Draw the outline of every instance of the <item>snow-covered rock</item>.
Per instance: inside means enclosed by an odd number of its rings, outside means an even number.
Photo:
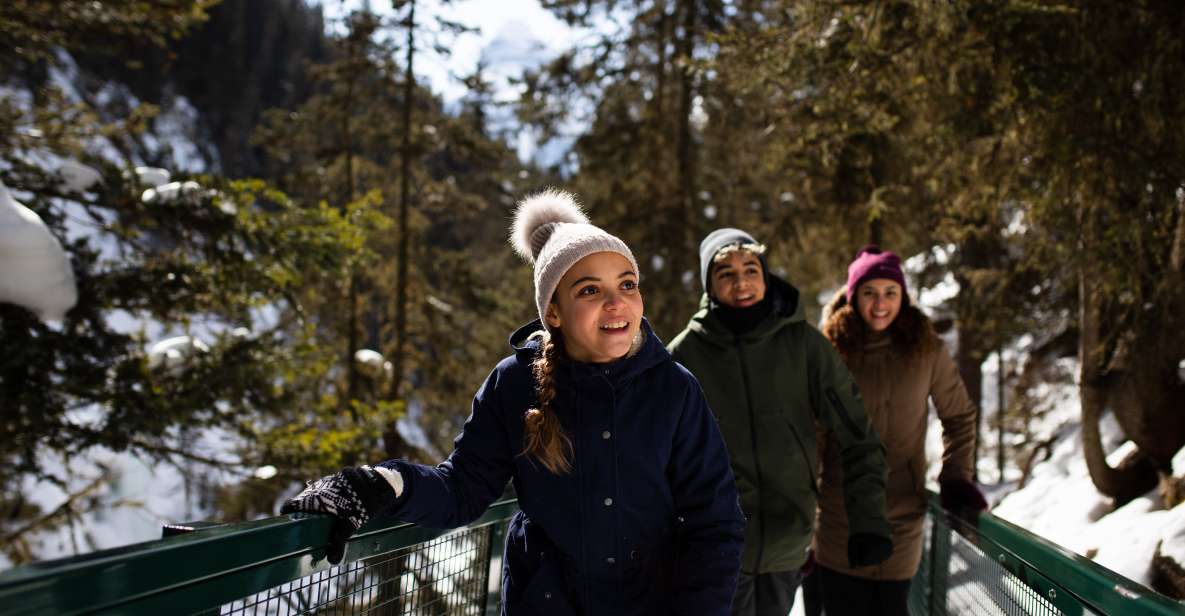
[[[53,321],[61,320],[66,312],[77,303],[77,290],[70,262],[60,243],[37,214],[15,200],[5,185],[0,181],[0,301],[16,304],[35,312],[42,320]]]
[[[149,367],[155,369],[162,368],[166,370],[173,370],[182,366],[190,358],[199,353],[209,352],[209,347],[199,338],[184,335],[166,339],[153,344],[148,351]]]

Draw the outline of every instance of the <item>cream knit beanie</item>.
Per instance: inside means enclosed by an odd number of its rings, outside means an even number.
[[[622,240],[591,224],[571,194],[563,191],[550,189],[521,200],[515,213],[510,236],[511,243],[517,253],[534,266],[534,284],[539,317],[546,328],[546,309],[560,280],[571,266],[584,257],[599,252],[614,252],[624,256],[640,279],[640,272],[633,254]]]

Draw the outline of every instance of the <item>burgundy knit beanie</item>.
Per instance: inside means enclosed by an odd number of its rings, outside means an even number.
[[[907,289],[900,258],[891,251],[884,251],[874,244],[869,244],[860,250],[848,268],[847,291],[847,299],[849,304],[853,304],[853,296],[860,285],[866,281],[876,279],[887,279],[898,283],[901,287],[903,297],[907,293]]]

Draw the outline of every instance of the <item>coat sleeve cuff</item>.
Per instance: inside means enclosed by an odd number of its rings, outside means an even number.
[[[396,470],[380,466],[373,468],[387,483],[393,491],[396,498],[402,495],[403,489],[403,481],[402,474]]]

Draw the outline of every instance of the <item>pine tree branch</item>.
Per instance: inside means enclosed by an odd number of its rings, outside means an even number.
[[[80,500],[93,494],[103,483],[108,478],[104,475],[99,475],[79,491],[69,494],[66,500],[51,512],[36,518],[0,538],[0,544],[6,545],[14,543],[23,536],[29,533],[51,525],[57,519],[70,516],[74,510],[74,504]]]
[[[129,441],[130,445],[148,453],[164,458],[169,459],[175,456],[191,461],[202,463],[213,467],[228,470],[232,467],[241,465],[243,460],[222,460],[186,451],[165,445],[149,443],[141,439],[134,438]]]

